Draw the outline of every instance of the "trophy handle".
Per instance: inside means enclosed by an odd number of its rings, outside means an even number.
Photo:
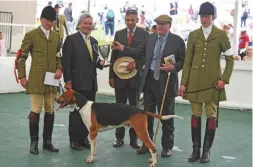
[[[94,43],[93,48],[98,55],[99,55],[99,49],[97,44],[95,44]]]

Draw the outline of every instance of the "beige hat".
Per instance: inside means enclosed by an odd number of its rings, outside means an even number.
[[[129,79],[133,77],[137,74],[137,70],[135,69],[132,71],[128,71],[127,69],[127,65],[131,62],[136,61],[133,58],[124,56],[125,57],[122,57],[116,60],[113,66],[113,69],[116,75],[121,79]]]
[[[157,19],[156,17],[154,21],[159,24],[163,24],[172,23],[172,18],[168,15],[161,15],[157,17]]]

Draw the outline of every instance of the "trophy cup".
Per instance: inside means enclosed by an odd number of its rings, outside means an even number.
[[[104,66],[107,67],[111,65],[110,61],[108,60],[110,52],[110,45],[98,45],[100,46],[95,45],[93,46],[95,51],[100,55],[103,57],[104,61],[105,61]]]

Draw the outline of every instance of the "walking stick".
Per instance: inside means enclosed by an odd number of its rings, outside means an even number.
[[[160,115],[162,115],[162,113],[164,105],[164,100],[165,102],[167,92],[168,84],[170,76],[170,71],[168,74],[168,78],[167,79],[165,88],[164,92],[161,106],[160,111]],[[153,140],[154,144],[155,143],[158,132],[159,127],[160,123],[160,121],[158,121],[157,124],[157,126]]]

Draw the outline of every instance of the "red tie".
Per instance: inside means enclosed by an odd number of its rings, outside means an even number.
[[[131,31],[129,31],[128,40],[128,44],[130,47],[133,37],[133,32]]]

